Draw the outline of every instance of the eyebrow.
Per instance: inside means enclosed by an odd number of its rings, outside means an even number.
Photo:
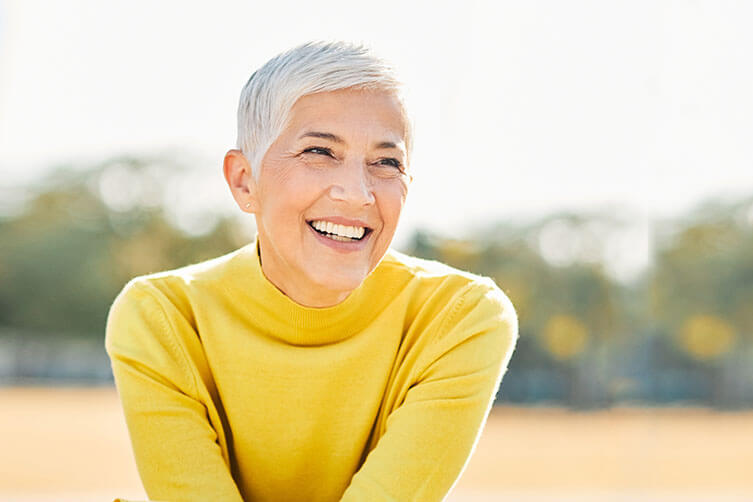
[[[309,137],[325,139],[341,144],[346,142],[338,136],[331,133],[312,131],[308,131],[301,135],[299,139],[302,138]]]
[[[386,142],[381,142],[375,146],[378,149],[398,149],[397,145],[393,142],[385,141]]]
[[[308,137],[324,139],[340,144],[344,144],[345,142],[342,138],[334,134],[325,132],[313,131],[307,131],[300,136],[299,139]],[[384,141],[379,143],[374,147],[377,149],[400,149],[395,142],[388,141]]]

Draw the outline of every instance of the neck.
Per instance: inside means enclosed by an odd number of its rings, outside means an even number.
[[[296,282],[291,278],[287,277],[283,270],[272,270],[268,260],[266,267],[262,256],[261,245],[258,245],[257,252],[262,272],[268,281],[287,297],[301,306],[313,308],[325,308],[334,306],[345,300],[349,295],[351,291],[334,291],[329,289],[318,287],[301,288],[296,286]]]

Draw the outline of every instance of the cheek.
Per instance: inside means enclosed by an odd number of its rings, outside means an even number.
[[[384,220],[385,226],[393,227],[397,225],[399,217],[403,207],[407,193],[407,186],[403,183],[393,183],[388,186],[384,187],[380,190],[380,211]]]
[[[264,199],[270,212],[277,213],[278,217],[289,219],[295,217],[297,213],[304,210],[321,192],[321,176],[312,176],[311,171],[300,166],[291,166],[282,164],[268,179],[269,182],[265,185],[265,195]]]

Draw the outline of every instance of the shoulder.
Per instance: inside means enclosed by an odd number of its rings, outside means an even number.
[[[416,354],[417,375],[424,375],[438,364],[448,364],[461,373],[471,373],[485,367],[499,367],[507,364],[518,340],[518,321],[516,312],[511,301],[501,288],[490,278],[464,271],[436,261],[421,259],[391,250],[383,260],[383,266],[410,276],[415,283],[411,294],[415,307],[409,315],[410,320],[405,342]]]
[[[206,367],[197,328],[195,306],[212,293],[207,286],[222,287],[222,281],[216,279],[225,275],[235,253],[172,270],[135,277],[126,284],[114,300],[109,310],[105,330],[105,351],[113,362],[124,363],[147,376],[180,389],[185,393],[195,396],[198,391],[197,383],[199,368]]]
[[[247,245],[224,255],[174,269],[135,277],[128,283],[124,289],[131,287],[142,288],[173,289],[185,288],[194,285],[210,283],[219,280],[232,273],[233,269],[238,263],[240,255],[248,249]]]
[[[226,286],[226,277],[238,274],[238,257],[244,247],[225,255],[179,268],[135,277],[126,284],[115,298],[109,310],[106,323],[105,344],[108,353],[128,351],[141,354],[144,358],[146,353],[159,353],[156,347],[161,346],[173,354],[176,359],[183,360],[179,346],[193,343],[196,327],[197,307],[216,297]]]
[[[220,295],[227,286],[227,277],[238,276],[239,255],[245,248],[241,248],[225,255],[175,269],[135,277],[126,284],[115,298],[108,313],[107,326],[107,333],[115,332],[115,328],[137,324],[143,324],[170,329],[175,323],[195,325],[195,305]]]
[[[414,282],[413,294],[423,314],[442,320],[439,332],[445,332],[452,326],[465,323],[488,323],[504,326],[509,336],[517,337],[518,323],[516,312],[509,298],[493,279],[458,269],[437,261],[424,259],[412,256],[390,249],[379,266],[396,274],[405,276],[405,280]]]
[[[408,273],[420,278],[445,277],[455,276],[471,280],[485,279],[484,277],[452,267],[439,261],[429,260],[405,254],[390,248],[385,255],[380,266],[384,266],[401,269]]]
[[[498,285],[491,278],[458,269],[438,261],[424,259],[409,255],[390,249],[385,255],[380,267],[405,276],[416,283],[417,289],[421,290],[425,289],[432,290],[433,294],[440,293],[448,300],[453,299],[452,303],[488,303],[495,306],[500,310],[515,312],[510,300]]]
[[[247,245],[224,255],[174,269],[138,276],[130,280],[123,288],[114,302],[116,304],[125,298],[136,297],[150,297],[162,303],[171,303],[177,306],[189,296],[199,291],[221,286],[225,278],[234,274],[239,265],[241,253],[245,252]]]

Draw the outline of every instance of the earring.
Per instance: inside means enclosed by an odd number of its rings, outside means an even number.
[[[245,205],[245,208],[248,209],[251,207],[251,203],[249,202],[248,201]]]

